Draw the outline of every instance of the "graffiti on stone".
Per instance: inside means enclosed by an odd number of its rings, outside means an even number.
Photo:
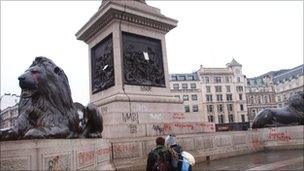
[[[160,134],[164,133],[164,128],[162,126],[153,124],[152,127],[152,129],[156,132]]]
[[[278,132],[276,128],[270,128],[269,131],[268,136],[268,140],[274,140],[287,141],[291,140],[291,136],[286,132],[288,131],[282,132]]]
[[[134,113],[122,113],[122,121],[126,123],[138,123],[139,122],[138,119],[138,113],[136,113],[132,112]]]
[[[149,92],[153,89],[152,88],[151,86],[140,86],[141,91]]]
[[[137,132],[137,125],[135,124],[129,124],[128,126],[131,134],[136,134]]]

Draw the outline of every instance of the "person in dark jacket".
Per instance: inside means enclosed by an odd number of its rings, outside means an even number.
[[[177,144],[175,136],[176,135],[170,134],[166,137],[165,142],[165,144],[167,148],[171,154],[171,162],[172,170],[175,171],[181,171],[183,166],[183,158],[182,154],[183,150],[181,146],[178,144]],[[192,169],[191,165],[189,165],[188,171],[191,171]]]
[[[164,147],[165,139],[162,137],[157,137],[156,142],[156,147],[154,147],[148,155],[146,170],[149,171],[171,171],[172,165],[171,167],[172,159],[171,154],[165,146]]]

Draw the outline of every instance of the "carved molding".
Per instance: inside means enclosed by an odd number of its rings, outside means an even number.
[[[128,13],[114,9],[109,9],[105,14],[96,21],[85,31],[81,34],[78,32],[76,35],[78,40],[83,40],[86,42],[95,34],[104,27],[110,22],[115,19],[132,23],[139,25],[148,27],[159,30],[164,32],[168,32],[176,26],[168,24],[155,20],[140,16]]]

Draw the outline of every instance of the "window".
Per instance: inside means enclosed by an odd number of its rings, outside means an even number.
[[[184,76],[179,76],[179,79],[183,81],[187,80],[186,79],[186,77]]]
[[[193,113],[194,112],[198,112],[199,111],[198,106],[199,105],[193,105],[192,108]]]
[[[230,81],[228,76],[225,76],[225,82],[227,83],[231,82]]]
[[[218,122],[220,123],[224,123],[224,115],[218,115]]]
[[[237,77],[237,81],[239,84],[240,80],[240,77]]]
[[[215,91],[218,92],[222,92],[222,87],[220,86],[215,86]]]
[[[180,95],[176,95],[173,97],[175,97],[179,99],[180,99]]]
[[[245,122],[245,115],[241,115],[242,122]]]
[[[243,86],[237,86],[236,88],[238,92],[243,92]]]
[[[279,102],[281,101],[281,97],[282,96],[278,95],[277,98]]]
[[[244,108],[243,104],[240,104],[240,110],[243,111],[244,111]]]
[[[268,99],[267,96],[264,96],[264,103],[267,104],[268,103]]]
[[[188,84],[184,83],[182,85],[182,89],[184,90],[188,88]]]
[[[183,95],[183,101],[188,101],[189,100],[189,96],[187,95]]]
[[[210,86],[206,86],[206,92],[209,93],[211,92],[211,87]]]
[[[173,88],[174,90],[178,90],[179,88],[179,84],[175,83],[174,85],[173,83]]]
[[[217,111],[219,112],[223,112],[223,105],[221,104],[219,105],[217,105]]]
[[[197,100],[197,95],[191,95],[191,99],[193,100]]]
[[[223,98],[221,94],[218,94],[216,95],[217,101],[223,101]]]
[[[208,102],[212,102],[212,95],[206,95],[206,101]]]
[[[234,116],[232,115],[228,115],[229,120],[229,124],[230,123],[234,122]]]
[[[231,92],[230,87],[231,86],[226,86],[226,90],[227,92]]]
[[[229,112],[233,111],[233,104],[227,104],[227,108]]]
[[[226,97],[227,101],[232,101],[232,94],[227,94]]]
[[[190,112],[190,110],[189,105],[186,105],[184,106],[185,110],[186,113]]]
[[[209,77],[205,77],[205,83],[209,83]]]
[[[189,77],[188,75],[188,80],[194,80],[194,78],[191,74]]]
[[[208,115],[208,122],[214,122],[214,117],[212,115]]]
[[[221,77],[214,77],[214,82],[217,83],[221,83]]]
[[[196,83],[191,83],[190,85],[191,89],[196,89]]]
[[[239,94],[239,99],[242,100],[243,100],[243,94]]]
[[[177,76],[173,76],[171,77],[173,81],[177,81]]]
[[[213,111],[213,105],[207,105],[207,111],[208,113],[212,113]]]

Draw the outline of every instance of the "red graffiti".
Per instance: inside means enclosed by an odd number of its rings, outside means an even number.
[[[282,132],[276,132],[278,131],[274,128],[271,128],[269,133],[268,136],[268,140],[276,140],[287,141],[291,140],[290,134],[289,136],[287,132],[288,131]]]
[[[96,151],[96,154],[99,155],[106,155],[111,153],[112,151],[110,147],[106,147],[108,148],[101,148]]]
[[[90,151],[88,152],[84,152],[78,153],[78,157],[79,163],[80,165],[87,164],[93,162],[94,162],[95,156],[95,151]]]
[[[164,129],[163,127],[164,132],[167,132],[171,131],[171,125],[168,123],[164,123]]]
[[[198,123],[195,125],[202,127],[203,128],[203,132],[215,132],[215,124],[213,123]]]
[[[177,123],[173,125],[176,127],[181,128],[183,129],[184,128],[190,128],[188,129],[194,130],[194,126],[191,124],[185,124]]]
[[[125,145],[115,145],[113,148],[114,152],[117,153],[115,152],[122,153],[130,151],[134,151],[138,150],[136,148],[136,144],[127,144]]]
[[[173,119],[174,120],[184,120],[186,118],[184,113],[173,113],[173,117],[172,115]]]

